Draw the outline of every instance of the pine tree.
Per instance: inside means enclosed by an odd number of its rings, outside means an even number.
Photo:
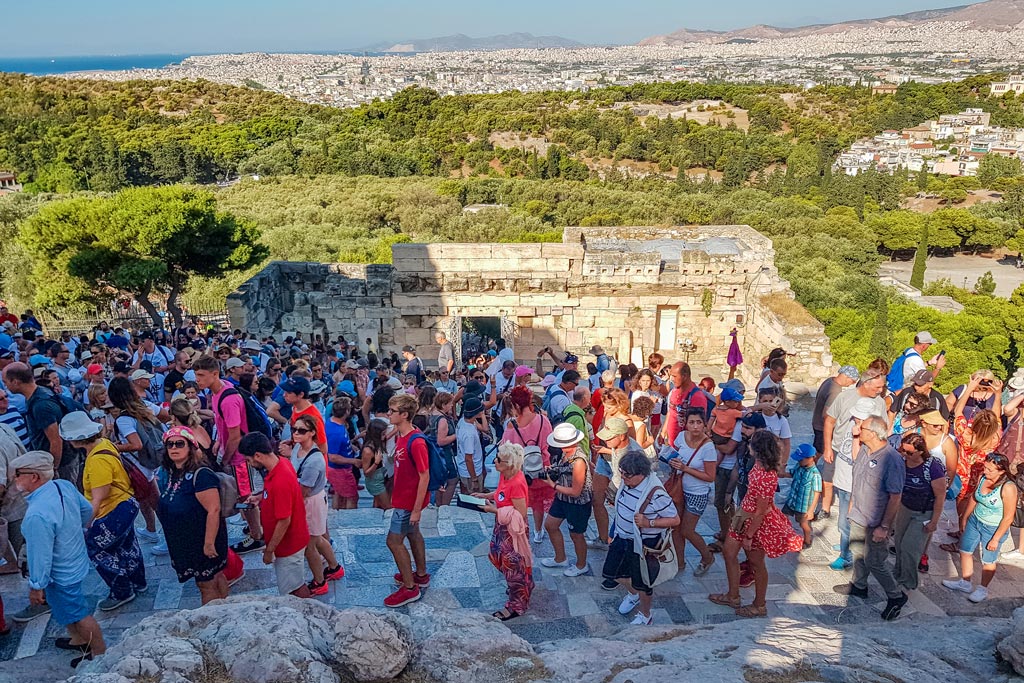
[[[872,357],[890,358],[890,354],[888,308],[888,300],[887,295],[884,290],[879,293],[877,305],[875,321],[869,346],[869,352]]]
[[[927,219],[922,229],[921,236],[914,262],[910,281],[910,285],[920,290],[924,288],[925,279],[926,263],[928,251],[929,231]]]

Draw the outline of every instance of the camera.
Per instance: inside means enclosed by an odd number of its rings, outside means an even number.
[[[571,476],[573,467],[572,463],[561,462],[544,469],[539,478],[555,481],[564,476]]]

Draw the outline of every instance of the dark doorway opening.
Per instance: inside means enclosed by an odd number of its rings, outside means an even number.
[[[461,322],[462,348],[463,361],[468,362],[478,355],[485,354],[490,347],[490,343],[500,337],[501,331],[501,318],[496,317],[463,317]]]

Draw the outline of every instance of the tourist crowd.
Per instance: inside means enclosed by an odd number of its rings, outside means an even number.
[[[598,345],[588,349],[593,362],[547,347],[525,365],[501,339],[479,341],[479,353],[461,360],[445,335],[438,332],[439,357],[425,362],[410,345],[388,355],[371,341],[296,337],[255,339],[241,331],[187,324],[176,330],[129,333],[102,323],[88,337],[63,333],[52,339],[0,308],[0,519],[0,573],[24,573],[31,605],[10,617],[23,622],[48,613],[69,631],[57,645],[91,658],[106,647],[82,585],[91,565],[110,590],[98,609],[114,611],[148,588],[141,542],[168,556],[180,582],[196,581],[203,603],[226,596],[243,574],[241,555],[258,552],[272,566],[280,594],[320,596],[345,573],[329,536],[328,509],[355,509],[363,489],[376,508],[392,510],[385,543],[396,561],[395,590],[383,603],[396,608],[419,599],[430,584],[421,520],[425,509],[455,504],[495,515],[489,558],[508,583],[508,603],[493,616],[507,621],[528,611],[534,584],[534,547],[549,542],[554,553],[539,563],[573,578],[597,573],[588,551],[602,551],[601,587],[626,592],[618,610],[639,625],[651,624],[654,588],[686,570],[686,544],[700,556],[691,573],[700,578],[723,556],[729,588],[708,598],[746,618],[767,615],[768,560],[813,546],[814,524],[835,514],[841,537],[832,569],[853,574],[836,592],[866,598],[872,576],[888,597],[882,618],[895,619],[928,568],[927,545],[942,520],[944,500],[956,500],[957,523],[942,548],[959,556],[960,575],[941,582],[976,603],[986,599],[1009,530],[1024,525],[1018,506],[1018,465],[1024,457],[1024,368],[1004,382],[985,369],[946,396],[933,388],[946,360],[927,331],[894,360],[878,359],[862,369],[844,365],[817,389],[812,420],[814,444],[793,444],[785,350],[772,350],[752,391],[737,378],[693,380],[689,366],[652,353],[645,369],[617,362]],[[708,506],[715,510],[717,531],[710,543],[697,527]],[[238,515],[244,538],[229,546],[227,520]],[[741,605],[740,588],[754,586],[753,602]],[[983,564],[979,584],[973,583],[975,551]],[[785,495],[776,500],[780,479],[790,480]]]

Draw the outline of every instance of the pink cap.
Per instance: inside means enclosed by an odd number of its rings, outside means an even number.
[[[194,446],[198,445],[197,439],[190,428],[182,426],[174,426],[164,433],[163,440],[165,442],[172,438],[179,437],[183,438]]]
[[[528,376],[533,374],[533,368],[526,365],[518,365],[515,370],[515,376],[518,377]]]

